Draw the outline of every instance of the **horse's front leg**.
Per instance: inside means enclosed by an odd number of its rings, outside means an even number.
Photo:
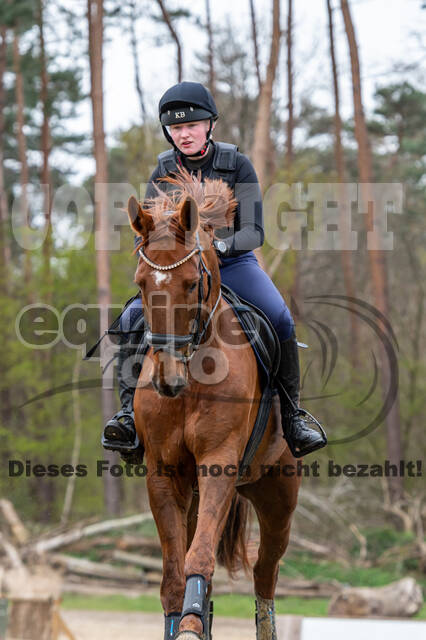
[[[147,482],[150,504],[157,527],[161,543],[163,560],[163,574],[160,592],[161,600],[165,615],[165,636],[171,640],[177,632],[183,601],[185,589],[184,561],[187,548],[187,515],[190,507],[192,496],[192,487],[188,479],[182,476],[167,477],[156,472],[148,477]]]
[[[184,573],[187,583],[184,603],[183,618],[179,628],[180,632],[193,632],[191,633],[182,633],[182,638],[209,637],[207,629],[208,621],[207,604],[211,589],[210,585],[214,570],[216,550],[225,525],[235,491],[235,477],[229,477],[224,474],[214,477],[210,475],[203,476],[203,469],[208,468],[217,463],[218,455],[211,459],[205,458],[196,461],[199,466],[198,484],[199,488],[199,501],[198,518],[194,536],[186,556],[184,568]],[[237,461],[228,460],[226,464],[234,464],[236,469]],[[190,611],[185,615],[185,611]]]

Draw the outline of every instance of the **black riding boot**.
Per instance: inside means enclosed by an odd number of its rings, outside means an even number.
[[[136,432],[134,420],[133,401],[137,380],[142,367],[143,357],[146,349],[140,348],[136,345],[131,343],[120,344],[117,363],[117,376],[121,406],[121,410],[109,420],[104,429],[102,440],[103,447],[107,449],[118,451],[126,462],[142,463],[144,450]],[[128,362],[126,369],[126,375],[124,375],[123,368],[128,358],[135,356],[139,350],[138,362],[133,365],[131,380],[128,379]]]
[[[124,379],[122,370],[127,358],[133,356],[135,351],[134,348],[130,348],[126,345],[121,345],[118,357],[117,368],[117,376],[121,406],[121,410],[110,419],[106,425],[104,431],[105,438],[109,441],[117,441],[133,443],[135,440],[136,433],[134,421],[133,401],[135,390],[135,386],[128,386],[126,380]],[[136,369],[136,364],[133,368]]]
[[[327,438],[322,428],[312,416],[299,408],[300,372],[297,340],[294,331],[289,339],[281,343],[281,358],[277,375],[278,389],[280,398],[283,430],[284,436],[294,457],[301,457],[323,447],[327,444]],[[307,421],[320,427],[320,432],[308,426]]]

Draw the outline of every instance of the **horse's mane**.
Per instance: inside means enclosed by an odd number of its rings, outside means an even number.
[[[200,226],[204,228],[209,227],[214,230],[231,225],[237,202],[230,187],[220,179],[206,179],[202,183],[200,170],[196,176],[190,174],[185,168],[181,168],[172,175],[161,178],[161,182],[171,185],[175,188],[164,191],[157,184],[153,183],[158,195],[143,202],[143,209],[152,216],[154,224],[154,230],[149,233],[149,241],[152,242],[165,237],[178,237],[183,233],[180,229],[178,216],[172,214],[178,211],[182,203],[189,197],[193,198],[198,207]]]

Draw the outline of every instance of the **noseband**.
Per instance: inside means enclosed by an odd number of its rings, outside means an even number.
[[[191,259],[194,255],[199,254],[199,259],[198,268],[199,274],[197,311],[192,332],[186,335],[153,333],[150,329],[146,332],[146,339],[148,344],[154,348],[154,354],[158,351],[164,351],[185,363],[191,359],[200,345],[206,333],[208,327],[217,308],[221,298],[221,290],[220,290],[216,301],[206,321],[201,321],[201,316],[203,303],[208,301],[211,291],[211,273],[208,269],[204,261],[202,254],[203,249],[200,243],[198,231],[196,234],[196,246],[182,259],[170,265],[160,265],[150,260],[145,254],[142,246],[137,251],[146,264],[155,269],[161,271],[166,271],[174,269]],[[208,286],[206,298],[204,300],[204,274],[207,274],[207,282]],[[187,347],[187,351],[183,353],[177,350]]]

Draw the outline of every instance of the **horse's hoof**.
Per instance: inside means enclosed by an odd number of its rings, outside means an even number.
[[[185,631],[177,632],[179,633],[175,636],[174,640],[203,640],[205,636],[204,635],[200,635],[197,633],[193,631],[187,630],[189,631]]]

